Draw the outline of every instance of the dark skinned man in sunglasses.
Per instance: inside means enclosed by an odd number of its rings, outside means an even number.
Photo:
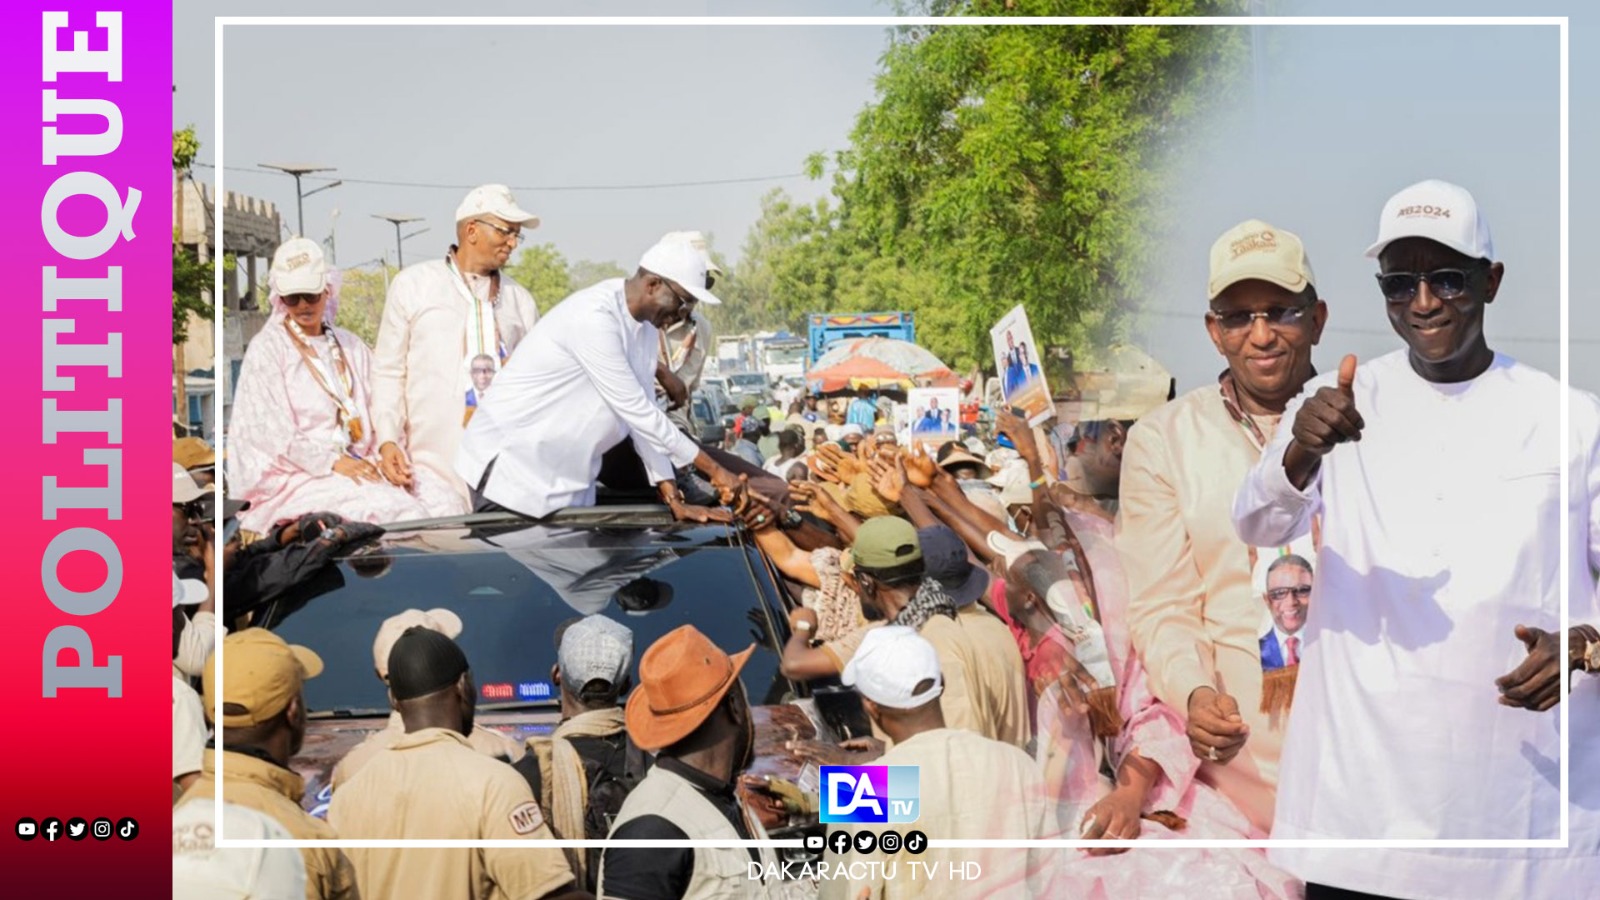
[[[1559,633],[1563,582],[1569,589],[1573,619],[1594,621],[1595,567],[1600,557],[1600,433],[1600,401],[1490,348],[1484,333],[1485,312],[1499,295],[1506,269],[1495,257],[1488,224],[1468,190],[1442,181],[1425,181],[1400,191],[1386,203],[1370,256],[1379,262],[1377,297],[1405,348],[1360,365],[1347,355],[1337,372],[1312,380],[1237,495],[1233,517],[1245,541],[1270,545],[1304,533],[1316,511],[1326,516],[1294,707],[1283,755],[1273,838],[1538,840],[1560,838],[1558,705],[1578,642]],[[1563,850],[1378,850],[1350,853],[1274,848],[1271,859],[1307,881],[1309,897],[1557,897],[1600,878],[1599,685],[1584,681],[1568,701],[1571,706],[1571,847]],[[1563,515],[1569,518],[1568,561],[1561,561]],[[1561,421],[1562,402],[1570,401],[1571,428]],[[1563,497],[1562,466],[1573,482]],[[1585,649],[1593,632],[1575,631]]]

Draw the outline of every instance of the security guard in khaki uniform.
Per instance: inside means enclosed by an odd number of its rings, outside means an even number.
[[[472,731],[476,690],[465,655],[450,637],[422,626],[409,628],[396,641],[388,661],[389,698],[405,725],[405,736],[369,760],[332,798],[328,819],[346,839],[549,840],[554,838],[526,782],[511,766],[473,751],[466,737]],[[360,882],[369,895],[380,898],[425,897],[434,900],[484,900],[504,898],[588,897],[574,888],[573,874],[560,848],[530,845],[525,848],[477,847],[438,849],[357,848],[350,851]]]
[[[441,633],[453,639],[459,637],[463,629],[462,620],[452,611],[443,607],[425,611],[409,609],[387,619],[381,624],[374,642],[374,666],[378,679],[388,685],[388,658],[398,637],[411,627],[422,626]],[[346,754],[335,767],[330,778],[331,787],[335,792],[346,783],[377,753],[391,746],[404,736],[405,729],[398,712],[392,712],[384,729],[372,734]],[[468,736],[469,744],[481,754],[515,764],[525,753],[522,745],[501,733],[476,724]]]
[[[305,781],[286,766],[301,747],[307,725],[302,690],[304,680],[318,675],[324,667],[320,657],[305,647],[290,645],[268,630],[253,628],[229,634],[220,649],[225,672],[221,727],[224,800],[259,811],[278,821],[296,840],[331,840],[340,837],[329,825],[307,814],[300,806]],[[338,848],[302,848],[308,900],[358,900],[360,895],[351,861]],[[178,804],[213,801],[217,761],[216,750],[206,749],[200,778],[184,793]],[[215,710],[217,654],[213,654],[203,672],[203,690],[206,708]]]

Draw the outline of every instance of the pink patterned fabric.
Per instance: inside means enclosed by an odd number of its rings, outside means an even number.
[[[1118,684],[1118,706],[1125,726],[1112,744],[1114,764],[1133,752],[1157,764],[1161,773],[1146,800],[1144,812],[1170,811],[1188,820],[1180,833],[1148,820],[1142,822],[1141,840],[1266,838],[1228,799],[1195,778],[1200,765],[1190,749],[1182,716],[1153,697],[1138,655],[1133,652],[1127,622],[1128,593],[1119,558],[1112,547],[1112,523],[1068,511],[1067,515],[1092,567],[1109,653]],[[1294,877],[1268,863],[1263,849],[1136,849],[1120,855],[1091,857],[1084,851],[1070,851],[1052,887],[1051,896],[1094,898],[1158,897],[1254,900],[1304,897],[1304,888]],[[1087,718],[1073,712],[1064,716],[1057,686],[1042,696],[1037,712],[1038,756],[1057,801],[1059,824],[1067,836],[1077,835],[1086,812],[1113,787],[1099,772],[1097,750]]]
[[[262,533],[276,523],[310,512],[331,511],[350,519],[379,524],[426,517],[426,510],[416,497],[387,482],[359,483],[332,470],[342,453],[343,431],[337,420],[337,406],[319,384],[284,325],[286,309],[275,294],[270,298],[273,314],[264,328],[251,342],[244,357],[226,443],[227,487],[231,498],[250,501],[251,507],[239,514],[241,527]],[[324,330],[336,336],[352,375],[354,400],[366,431],[353,451],[362,459],[375,454],[369,413],[368,377],[372,352],[356,335],[327,323]],[[337,305],[338,280],[333,273],[326,316],[330,323]],[[325,346],[326,340],[311,339],[314,347]]]

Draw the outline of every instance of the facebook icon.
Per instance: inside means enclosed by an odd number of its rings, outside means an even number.
[[[822,806],[819,819],[823,823],[900,823],[916,821],[920,813],[919,792],[919,766],[821,766]]]

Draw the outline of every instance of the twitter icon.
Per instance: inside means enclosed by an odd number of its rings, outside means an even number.
[[[82,841],[88,834],[88,823],[82,817],[73,817],[67,822],[66,831],[67,837],[74,841]]]

